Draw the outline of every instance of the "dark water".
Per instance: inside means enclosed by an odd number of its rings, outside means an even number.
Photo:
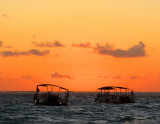
[[[35,123],[42,124],[40,123],[46,124],[55,123],[64,124],[62,123],[73,124],[71,123],[78,124],[102,124],[110,123],[113,124],[160,124],[160,93],[136,93],[136,103],[124,104],[114,104],[94,103],[95,93],[90,93],[82,92],[84,93],[73,92],[70,96],[68,106],[45,106],[35,105],[33,102],[33,92],[0,92],[0,123],[10,124],[14,123],[18,124],[19,123],[33,124]]]

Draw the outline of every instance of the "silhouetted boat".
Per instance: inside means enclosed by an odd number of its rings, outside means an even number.
[[[105,86],[107,87],[102,87],[97,89],[99,92],[100,90],[100,92],[96,94],[95,102],[110,103],[134,103],[135,101],[135,94],[132,89],[127,88],[123,87],[109,86]]]
[[[69,94],[69,90],[65,88],[55,85],[49,84],[39,84],[41,85],[37,85],[36,92],[34,96],[34,101],[36,104],[51,105],[65,105],[66,107],[68,100]]]

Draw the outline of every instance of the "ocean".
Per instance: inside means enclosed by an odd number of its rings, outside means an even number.
[[[99,103],[95,102],[95,94],[97,93],[91,92],[72,92],[69,97],[68,106],[49,106],[37,105],[33,102],[33,98],[34,92],[4,92],[0,91],[0,123],[9,124],[51,124],[55,123],[60,124],[113,124],[160,124],[160,93],[136,93],[136,103],[118,104],[113,104]]]

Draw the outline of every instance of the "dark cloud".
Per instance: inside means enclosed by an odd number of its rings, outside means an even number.
[[[34,43],[36,47],[64,47],[64,45],[58,41],[53,41],[55,42],[49,42],[41,43],[33,42],[33,45]]]
[[[119,76],[114,76],[113,79],[121,79],[121,77]]]
[[[129,78],[131,79],[138,79],[140,77],[136,76],[132,76],[132,77]]]
[[[32,49],[28,51],[20,51],[22,52],[13,51],[15,52],[11,51],[4,51],[0,53],[1,56],[6,57],[14,56],[27,55],[25,56],[32,55],[40,56],[44,56],[48,54],[49,54],[50,51],[48,50],[44,51],[40,51],[36,49]]]
[[[95,49],[95,51],[99,54],[106,55],[110,55],[114,57],[123,58],[138,57],[142,57],[146,56],[145,45],[144,43],[140,41],[138,44],[132,47],[127,50],[117,49],[113,49],[113,46],[112,46],[108,44],[106,46],[102,46],[98,44],[97,45]]]
[[[28,80],[33,78],[30,76],[22,76],[23,79]]]
[[[0,47],[7,48],[13,48],[13,46],[7,45],[3,45],[4,42],[2,41],[0,41]]]
[[[97,77],[104,78],[108,78],[108,76],[104,76],[101,75]]]
[[[13,48],[13,46],[9,45],[7,46],[4,47],[6,48]]]
[[[49,53],[49,50],[43,51],[42,52],[38,50],[34,49],[32,49],[28,51],[28,55],[29,54],[40,56],[44,56]]]
[[[56,54],[53,56],[58,57],[60,56]]]
[[[0,41],[0,47],[2,47],[3,41]]]
[[[56,72],[57,73],[51,74],[52,79],[53,78],[61,78],[74,79],[69,75],[63,75]]]
[[[35,34],[32,36],[33,42],[36,38],[36,35]]]
[[[14,80],[10,78],[10,79],[7,80],[10,82],[12,82]]]
[[[8,18],[10,17],[6,14],[2,14],[2,17]]]
[[[91,44],[88,42],[86,43],[74,44],[72,44],[72,47],[80,47],[87,48],[91,48]]]

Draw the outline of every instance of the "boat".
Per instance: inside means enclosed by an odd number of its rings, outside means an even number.
[[[34,96],[34,101],[36,104],[49,105],[62,105],[67,106],[68,99],[69,95],[69,90],[65,88],[55,85],[49,84],[39,84],[41,85],[37,85],[36,90],[36,92]]]
[[[104,87],[102,87],[97,89],[98,91],[98,93],[96,95],[95,102],[106,103],[135,103],[135,94],[133,90],[134,89],[130,89],[126,87],[109,86],[108,86]]]

